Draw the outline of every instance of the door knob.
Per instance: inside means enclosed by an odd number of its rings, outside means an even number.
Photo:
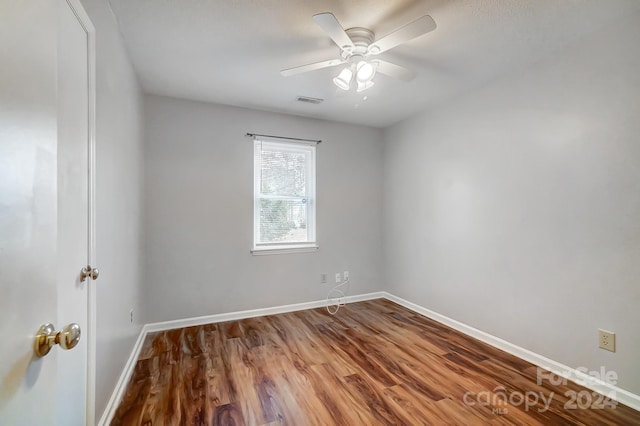
[[[60,331],[56,332],[53,324],[49,323],[41,326],[38,331],[35,337],[34,348],[34,352],[38,357],[42,357],[48,354],[51,349],[55,344],[59,344],[62,349],[69,350],[76,346],[80,339],[81,333],[80,325],[73,323],[66,326]]]
[[[87,277],[89,277],[93,280],[96,280],[99,276],[99,271],[97,268],[93,268],[89,265],[86,265],[88,266],[82,268],[81,271],[80,277],[80,281],[83,282],[85,281]]]

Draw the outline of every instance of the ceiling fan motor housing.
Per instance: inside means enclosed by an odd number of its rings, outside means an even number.
[[[375,35],[371,30],[361,27],[354,27],[345,31],[353,43],[353,47],[349,46],[343,46],[341,54],[342,58],[347,61],[352,62],[361,58],[372,52],[369,52],[369,46],[373,43]]]

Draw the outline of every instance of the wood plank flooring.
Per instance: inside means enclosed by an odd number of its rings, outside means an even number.
[[[323,308],[166,331],[148,336],[125,394],[111,425],[390,425],[473,425],[477,424],[522,425],[640,425],[640,413],[620,404],[602,408],[609,401],[570,382],[556,386],[544,379],[539,385],[537,367],[386,300],[380,299],[346,305],[333,317]],[[575,409],[565,406],[577,398]]]

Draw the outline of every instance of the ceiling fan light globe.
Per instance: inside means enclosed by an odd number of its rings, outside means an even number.
[[[336,77],[336,78],[333,79],[334,84],[339,88],[343,90],[348,91],[349,89],[349,85],[345,84],[345,82]]]
[[[349,90],[351,81],[353,77],[353,72],[348,68],[344,68],[337,77],[333,78],[334,84],[339,88],[343,90]]]
[[[371,63],[364,61],[360,61],[356,66],[356,78],[359,83],[361,82],[363,83],[371,81],[375,74],[375,67]]]
[[[358,93],[366,90],[372,87],[375,83],[372,81],[363,82],[357,81],[357,88],[356,90]]]

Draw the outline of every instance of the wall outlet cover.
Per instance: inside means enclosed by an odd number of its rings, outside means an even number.
[[[600,329],[598,329],[598,335],[599,347],[608,351],[615,352],[615,333]]]

